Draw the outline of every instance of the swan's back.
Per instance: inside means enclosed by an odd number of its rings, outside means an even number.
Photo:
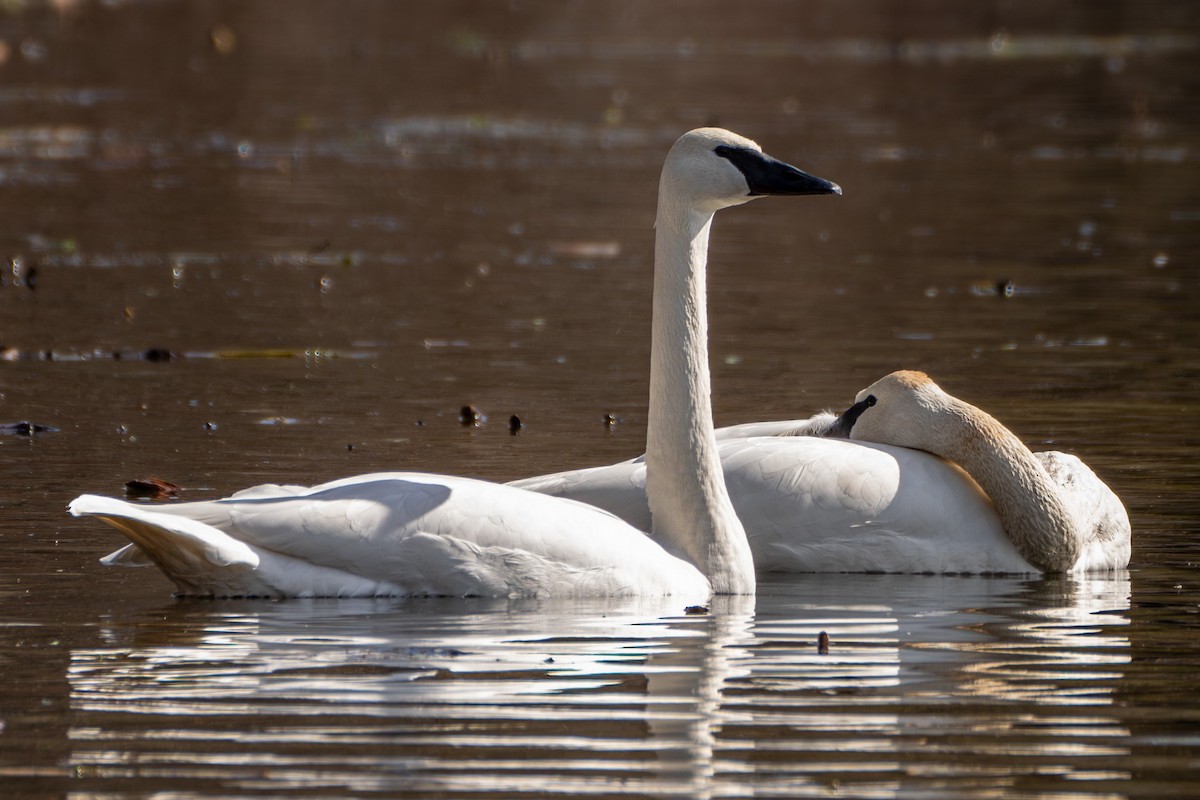
[[[771,437],[727,441],[721,446],[726,478],[739,515],[744,519],[760,571],[943,573],[997,573],[1034,571],[1008,540],[988,499],[969,476],[952,464],[920,451],[839,439]]]
[[[591,506],[465,478],[409,473],[378,473],[336,481],[311,488],[262,486],[219,501],[147,506],[85,495],[71,505],[72,514],[98,516],[127,534],[138,550],[117,551],[109,563],[133,563],[148,557],[172,578],[183,594],[279,596],[446,595],[522,596],[573,596],[678,594],[706,599],[709,584],[695,567],[666,553],[662,548],[612,515]]]
[[[1037,571],[1019,555],[1004,533],[992,505],[972,479],[954,465],[922,451],[837,439],[786,437],[728,438],[718,442],[724,473],[733,505],[747,532],[757,571],[770,572],[1026,573]],[[514,482],[525,488],[600,506],[640,528],[651,518],[645,495],[645,465],[641,458],[609,466],[537,477]]]

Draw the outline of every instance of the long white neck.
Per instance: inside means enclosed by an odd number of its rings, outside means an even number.
[[[647,489],[655,539],[692,561],[709,579],[715,594],[742,594],[755,592],[754,564],[745,532],[728,496],[713,429],[707,340],[706,271],[708,243],[713,213],[675,203],[665,185],[660,190],[656,230],[649,412],[647,442]]]
[[[961,421],[961,425],[947,425],[946,430],[958,429],[958,434],[946,437],[947,443],[940,455],[957,463],[970,474],[992,500],[1005,531],[1022,556],[1034,566],[1046,572],[1068,572],[1080,556],[1084,537],[1076,517],[1054,481],[1034,455],[1015,435],[987,413],[967,403],[955,399],[950,412]]]

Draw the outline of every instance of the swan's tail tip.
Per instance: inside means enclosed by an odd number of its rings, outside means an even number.
[[[111,511],[125,505],[122,501],[98,495],[85,494],[77,497],[68,504],[67,511],[75,518]]]

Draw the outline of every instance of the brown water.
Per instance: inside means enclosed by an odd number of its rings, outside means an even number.
[[[34,421],[58,432],[0,436],[0,769],[6,796],[785,797],[1184,797],[1200,779],[1200,467],[1200,311],[1200,13],[1188,2],[945,3],[435,3],[8,3],[0,13],[0,346],[0,422]],[[199,498],[265,481],[311,482],[377,469],[414,468],[502,479],[622,459],[642,451],[648,362],[651,225],[661,156],[681,131],[712,122],[749,134],[776,155],[842,184],[844,198],[773,199],[723,213],[714,231],[711,282],[717,422],[801,416],[847,402],[857,390],[894,367],[926,369],[949,390],[992,411],[1032,444],[1079,452],[1124,498],[1135,524],[1132,567],[1114,578],[1075,581],[873,576],[773,577],[753,600],[719,602],[707,618],[682,617],[672,604],[445,601],[235,603],[177,601],[158,572],[102,569],[96,559],[122,543],[107,528],[66,518],[64,504],[83,490],[119,494],[126,479],[159,475]],[[459,426],[457,409],[469,401],[490,417],[480,429]],[[506,432],[511,413],[527,425],[517,437]]]

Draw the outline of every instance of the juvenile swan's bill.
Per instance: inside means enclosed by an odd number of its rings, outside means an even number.
[[[374,473],[307,488],[264,485],[214,501],[147,506],[91,495],[79,496],[68,509],[76,516],[97,516],[125,534],[132,543],[105,559],[107,564],[156,564],[185,595],[270,596],[470,595],[507,596],[670,595],[703,600],[712,593],[747,594],[755,591],[755,572],[745,533],[726,492],[712,426],[707,348],[705,275],[710,227],[715,212],[762,195],[840,194],[838,186],[766,156],[754,142],[722,129],[706,128],[685,133],[669,150],[660,179],[656,232],[651,381],[657,400],[651,401],[647,447],[648,501],[654,512],[653,526],[638,528],[592,506],[471,479],[416,473]]]

